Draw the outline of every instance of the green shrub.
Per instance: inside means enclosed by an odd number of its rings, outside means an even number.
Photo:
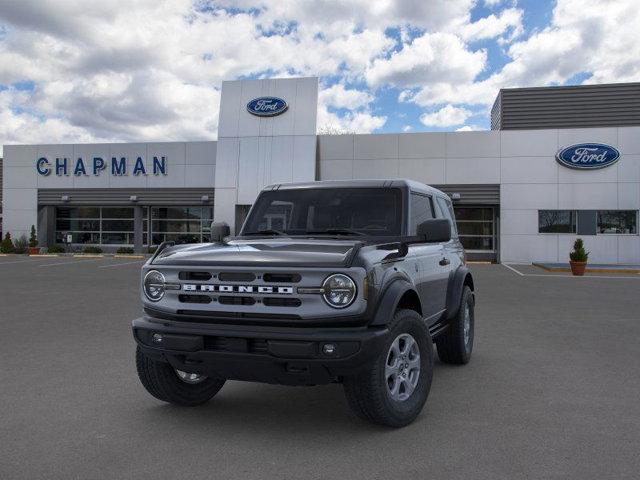
[[[5,236],[0,245],[0,252],[3,253],[7,254],[9,253],[13,253],[15,249],[9,232],[7,232]]]
[[[575,240],[572,253],[570,251],[570,257],[571,261],[578,262],[587,262],[589,254],[590,253],[585,251],[584,244],[582,239],[579,238]]]
[[[88,246],[83,248],[83,253],[88,254],[99,254],[103,252],[104,251],[100,248],[95,246]]]
[[[118,254],[132,254],[134,253],[134,249],[130,247],[119,247],[116,252]]]
[[[38,243],[35,226],[33,224],[31,227],[29,242],[29,247],[37,247]]]
[[[26,236],[25,235],[21,235],[14,243],[14,253],[21,254],[27,253],[28,245],[28,241]]]
[[[48,248],[48,253],[54,254],[61,253],[65,253],[65,249],[63,246],[59,245],[56,244],[49,247]]]

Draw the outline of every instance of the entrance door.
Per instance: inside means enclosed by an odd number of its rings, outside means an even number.
[[[459,238],[465,249],[467,256],[470,260],[475,260],[496,261],[498,248],[497,243],[497,220],[496,213],[498,207],[488,206],[466,206],[454,206],[455,215],[459,234]]]

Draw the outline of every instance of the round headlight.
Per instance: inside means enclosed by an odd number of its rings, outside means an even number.
[[[146,297],[151,301],[156,302],[160,300],[164,296],[165,292],[165,278],[163,274],[155,270],[151,270],[145,275],[143,283],[143,289]]]
[[[350,305],[354,300],[356,296],[356,286],[354,282],[349,276],[342,274],[333,274],[326,278],[322,285],[323,291],[323,298],[332,308],[344,308]]]

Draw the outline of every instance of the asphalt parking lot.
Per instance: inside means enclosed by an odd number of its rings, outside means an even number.
[[[203,408],[181,409],[157,402],[139,384],[134,367],[130,320],[139,315],[138,272],[142,260],[98,258],[32,258],[9,256],[0,259],[0,479],[236,478],[241,479],[425,478],[474,479],[571,478],[579,479],[638,478],[640,470],[640,276],[571,278],[565,275],[539,275],[523,267],[524,276],[500,265],[473,265],[477,288],[476,343],[473,361],[465,367],[449,367],[437,362],[431,394],[421,417],[406,429],[392,430],[363,423],[349,412],[340,385],[304,388],[228,382],[218,396]]]

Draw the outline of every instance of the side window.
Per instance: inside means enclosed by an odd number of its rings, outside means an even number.
[[[437,197],[437,202],[444,217],[450,220],[451,224],[451,234],[452,238],[458,238],[457,227],[455,220],[455,216],[451,202],[440,197]]]
[[[435,218],[431,199],[429,196],[415,193],[411,193],[410,200],[410,224],[409,235],[416,235],[417,231],[417,226],[421,223],[426,220]]]

